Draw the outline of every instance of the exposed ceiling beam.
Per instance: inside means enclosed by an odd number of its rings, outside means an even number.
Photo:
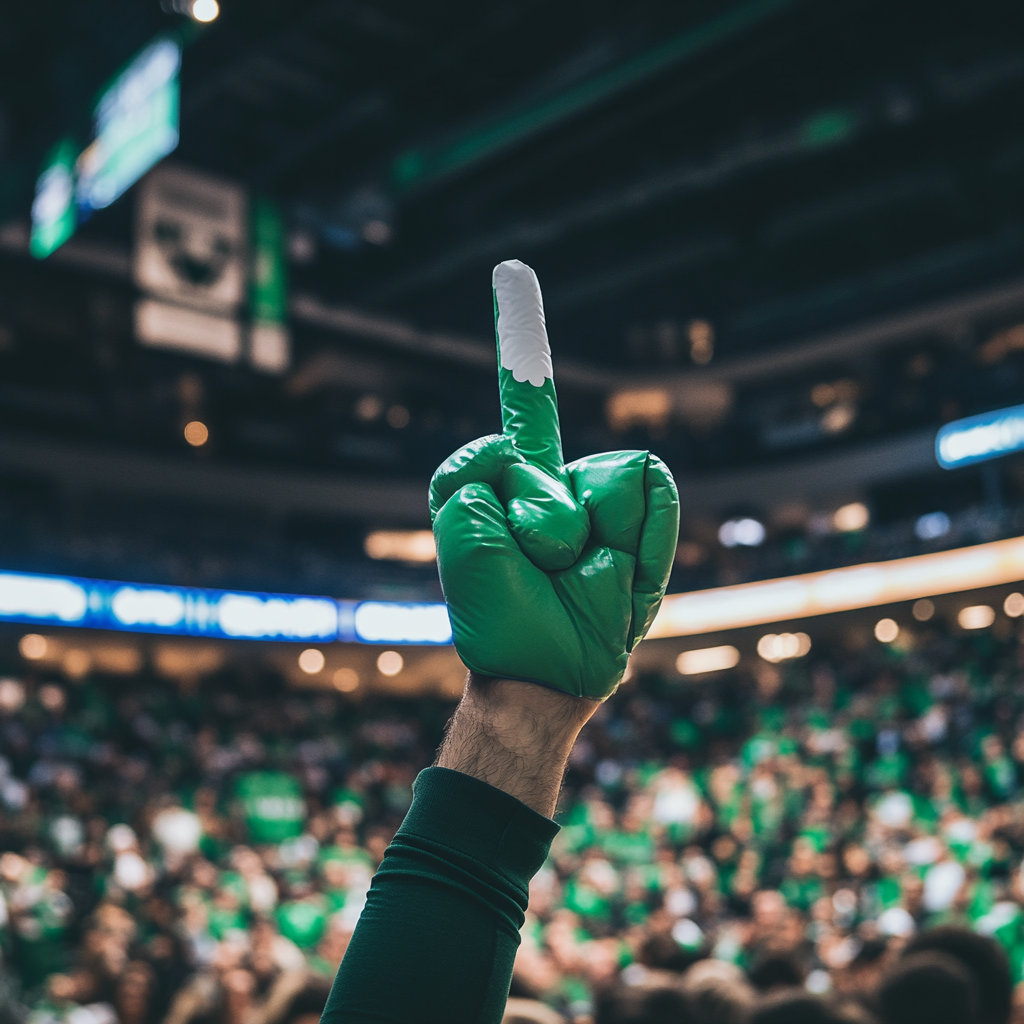
[[[823,364],[851,358],[922,335],[954,332],[980,317],[1007,315],[1024,309],[1024,277],[942,301],[801,340],[765,353],[738,358],[700,369],[641,371],[614,371],[555,356],[557,383],[573,389],[605,394],[627,388],[654,387],[685,390],[773,379]],[[297,322],[319,329],[378,342],[388,347],[488,371],[496,359],[492,342],[440,332],[423,331],[401,320],[325,302],[305,292],[292,295],[290,313]],[[74,238],[48,258],[56,263],[124,279],[130,278],[130,253],[125,249]],[[27,258],[28,227],[14,223],[0,229],[0,250]]]
[[[765,353],[729,360],[706,368],[677,371],[665,368],[654,371],[610,371],[554,356],[558,385],[604,393],[630,388],[690,389],[716,385],[733,385],[777,378],[821,364],[858,357],[871,351],[931,333],[952,333],[980,317],[1002,315],[1024,309],[1024,277],[1005,283],[893,315],[876,318],[849,328],[814,336]],[[492,368],[495,357],[492,343],[419,330],[403,322],[326,304],[310,296],[296,295],[292,302],[292,315],[310,325],[383,342],[391,346],[484,369]]]
[[[436,141],[405,150],[394,159],[391,170],[391,184],[399,195],[424,189],[456,174],[576,115],[617,94],[698,55],[719,44],[791,8],[796,0],[745,0],[716,17],[691,28],[605,72],[564,91],[502,116],[480,123]]]
[[[371,290],[368,296],[371,301],[388,301],[427,288],[504,252],[530,250],[556,243],[571,234],[615,218],[635,215],[669,199],[718,186],[750,168],[791,159],[851,141],[868,122],[852,107],[810,111],[786,125],[728,145],[703,159],[687,158],[644,177],[610,187],[584,197],[556,211],[548,211],[493,230],[438,255]]]

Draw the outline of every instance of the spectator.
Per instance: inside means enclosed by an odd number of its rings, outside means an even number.
[[[931,929],[912,938],[904,950],[907,956],[926,951],[937,951],[950,955],[960,962],[973,976],[978,995],[981,1024],[1007,1024],[1010,1018],[1014,989],[1009,962],[1004,949],[992,938],[975,933],[961,926],[948,925]]]
[[[934,951],[922,951],[902,957],[882,981],[879,992],[879,1003],[884,1024],[974,1024],[979,1018],[979,997],[974,978],[961,961],[946,953]]]
[[[681,987],[687,999],[694,1024],[746,1024],[753,1012],[756,1000],[756,993],[741,970],[734,965],[719,960],[707,959],[698,962],[688,969],[683,977]]]
[[[750,1024],[838,1024],[838,1019],[822,1000],[799,989],[778,988],[762,1000],[750,1020]]]
[[[589,722],[570,760],[551,857],[534,881],[513,983],[516,995],[538,999],[568,1019],[584,1018],[621,979],[668,971],[679,986],[720,968],[754,978],[766,992],[805,985],[872,1010],[879,980],[901,953],[934,950],[955,956],[975,973],[984,1024],[1006,1024],[1012,986],[1024,981],[1024,726],[1023,647],[1016,636],[945,634],[933,625],[928,643],[903,649],[817,644],[808,660],[774,666],[770,700],[758,677],[736,670],[691,686],[650,676],[628,684]],[[196,1017],[244,1005],[254,1012],[295,985],[283,1014],[317,1013],[362,908],[369,880],[407,805],[409,780],[430,761],[451,705],[431,700],[347,700],[335,694],[288,692],[275,680],[210,679],[197,697],[142,674],[130,680],[90,677],[73,684],[49,677],[4,679],[0,723],[0,993],[15,1007],[63,1019],[78,1006],[109,1007],[109,1014]],[[687,988],[694,1021],[704,1004]]]
[[[692,1019],[689,1013],[687,1001],[679,988],[657,983],[617,987],[603,994],[597,1000],[593,1024],[689,1024]]]

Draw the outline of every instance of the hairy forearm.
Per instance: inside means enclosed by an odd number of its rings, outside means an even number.
[[[467,774],[509,794],[539,813],[551,818],[554,812],[568,756],[582,727],[598,708],[598,702],[572,696],[527,682],[477,676],[471,673],[463,698],[450,722],[435,765]]]

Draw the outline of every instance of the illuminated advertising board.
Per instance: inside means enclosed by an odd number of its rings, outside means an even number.
[[[179,134],[179,90],[178,73],[181,61],[181,46],[171,38],[160,38],[141,51],[102,93],[95,107],[93,140],[79,157],[77,199],[83,213],[110,205],[147,171],[177,146]]]
[[[345,601],[326,597],[163,586],[27,573],[0,572],[0,621],[232,639],[434,645],[451,643],[452,635],[446,605],[434,602]]]
[[[110,205],[149,169],[177,147],[179,132],[179,73],[182,46],[174,39],[161,37],[145,48],[105,88],[94,106],[91,142],[82,152],[72,139],[64,139],[48,154],[38,178],[32,212],[31,254],[43,259],[70,238],[79,222],[93,211]]]
[[[943,426],[936,436],[935,448],[937,461],[945,469],[959,468],[1019,451],[1024,450],[1024,405],[997,410],[957,420]]]

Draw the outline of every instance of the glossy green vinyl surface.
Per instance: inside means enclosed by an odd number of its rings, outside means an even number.
[[[456,452],[438,468],[431,483],[430,506],[438,552],[439,571],[459,655],[472,672],[532,681],[579,696],[602,700],[615,690],[625,671],[629,654],[650,627],[664,594],[678,537],[678,498],[672,475],[658,458],[645,451],[603,452],[563,466],[556,399],[539,288],[532,270],[515,260],[495,268],[495,310],[503,433],[478,439]]]

